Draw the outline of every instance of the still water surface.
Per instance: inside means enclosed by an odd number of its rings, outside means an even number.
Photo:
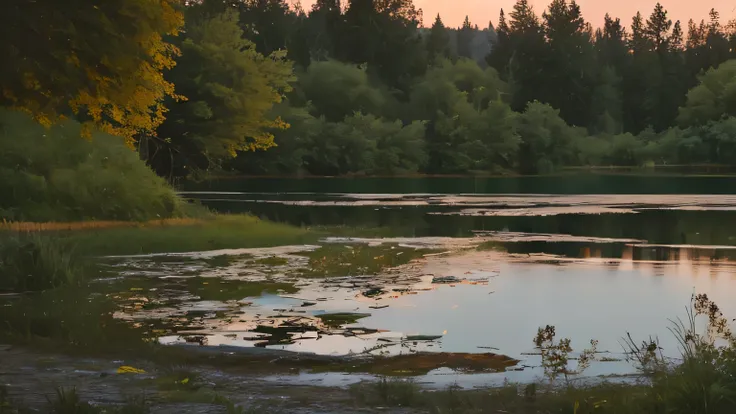
[[[191,332],[204,335],[209,345],[263,346],[324,354],[373,353],[398,354],[417,350],[455,352],[496,352],[521,360],[519,367],[538,374],[532,339],[538,327],[555,324],[559,336],[572,338],[574,348],[583,349],[591,338],[600,341],[598,349],[607,360],[623,359],[621,338],[628,333],[640,341],[657,335],[666,354],[677,356],[676,342],[668,330],[671,318],[684,317],[692,293],[707,293],[729,317],[736,317],[736,177],[657,177],[582,175],[577,176],[512,178],[332,179],[259,179],[212,182],[189,186],[183,194],[222,212],[248,212],[269,219],[297,225],[320,226],[343,225],[358,228],[383,228],[389,239],[330,239],[322,242],[357,251],[365,246],[383,246],[387,249],[420,248],[430,252],[417,260],[367,276],[354,273],[319,279],[300,276],[299,270],[307,265],[303,254],[320,246],[293,246],[291,251],[262,249],[230,252],[251,258],[199,276],[248,280],[291,281],[296,291],[279,291],[235,302],[180,301],[177,309],[216,311],[217,316],[203,317]],[[358,312],[363,317],[342,327],[336,335],[296,328],[281,343],[265,342],[257,326],[294,326],[321,313]],[[596,362],[588,375],[623,374],[632,372],[632,367],[623,361]],[[167,264],[157,271],[175,278],[189,263]],[[253,258],[282,257],[274,266],[254,265]],[[161,339],[172,344],[186,340],[185,331]],[[127,317],[151,318],[151,313],[128,312]],[[412,340],[417,335],[437,337],[431,340]],[[165,308],[156,310],[160,317],[170,317]],[[504,376],[518,380],[519,373],[509,373]]]

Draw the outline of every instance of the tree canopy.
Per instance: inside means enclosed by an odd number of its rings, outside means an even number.
[[[511,10],[500,12],[498,22],[479,25],[468,15],[460,27],[448,27],[439,15],[427,22],[412,0],[317,0],[309,10],[285,0],[235,0],[231,1],[127,0],[54,2],[10,0],[0,5],[0,32],[7,40],[0,47],[7,60],[0,70],[1,106],[26,112],[46,127],[72,117],[81,124],[82,135],[91,136],[94,129],[119,137],[158,173],[172,179],[210,171],[277,174],[518,173],[544,173],[568,166],[605,164],[632,165],[699,162],[732,163],[731,135],[736,109],[736,21],[724,22],[717,10],[711,10],[708,20],[673,21],[662,2],[631,17],[606,15],[601,23],[586,21],[583,8],[574,0],[554,0],[537,11],[528,0],[517,0]]]

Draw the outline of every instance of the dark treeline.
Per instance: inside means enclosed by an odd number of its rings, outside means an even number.
[[[733,24],[723,23],[714,9],[708,21],[673,22],[659,3],[651,13],[635,15],[628,24],[607,15],[604,22],[586,22],[575,1],[555,0],[540,15],[524,0],[520,0],[508,14],[501,11],[498,26],[489,25],[481,30],[467,19],[459,29],[447,29],[438,15],[430,29],[422,29],[422,17],[409,0],[352,0],[342,5],[336,0],[319,0],[311,10],[291,9],[281,0],[239,2],[240,23],[260,53],[268,54],[283,49],[296,65],[295,89],[273,110],[290,128],[274,131],[276,147],[263,151],[242,153],[227,165],[243,173],[266,174],[434,173],[501,172],[542,173],[564,166],[708,163],[736,164],[736,105],[736,62],[723,63],[735,57],[736,37]]]

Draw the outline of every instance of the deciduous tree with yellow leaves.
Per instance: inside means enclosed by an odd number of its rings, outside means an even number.
[[[0,3],[0,50],[4,61],[0,68],[0,104],[30,113],[42,124],[49,125],[66,117],[75,116],[84,121],[87,132],[93,127],[122,137],[132,146],[137,134],[152,134],[163,121],[166,110],[162,103],[165,97],[178,98],[173,84],[165,79],[163,72],[172,68],[179,50],[165,39],[177,34],[185,21],[176,0],[5,0]]]

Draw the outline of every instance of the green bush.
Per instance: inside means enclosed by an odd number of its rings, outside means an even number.
[[[0,219],[21,221],[64,221],[88,219],[125,220],[143,220],[168,217],[180,215],[183,203],[165,181],[154,174],[120,138],[101,133],[94,133],[90,139],[82,138],[81,125],[73,121],[67,121],[46,129],[24,113],[0,109],[0,200]]]

